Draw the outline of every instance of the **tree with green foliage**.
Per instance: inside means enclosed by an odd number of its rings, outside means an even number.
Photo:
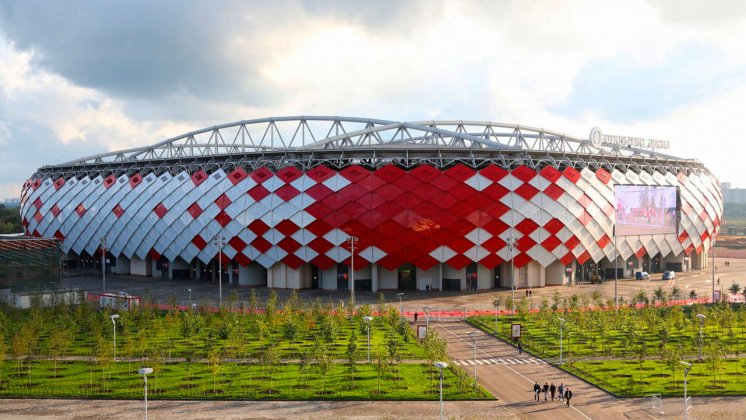
[[[387,362],[386,352],[382,349],[378,348],[375,353],[375,368],[377,376],[377,388],[379,395],[381,392],[381,380],[388,370],[389,366]]]
[[[697,297],[697,295],[696,290],[692,289],[689,294],[689,298],[692,299],[696,299]]]
[[[729,288],[730,293],[734,296],[735,296],[740,292],[741,288],[740,284],[734,281]]]
[[[210,348],[207,353],[207,360],[212,374],[213,384],[213,394],[216,390],[217,377],[220,371],[221,367],[221,362],[223,350],[220,346],[216,345]]]
[[[723,371],[725,367],[724,364],[724,353],[722,345],[719,340],[711,340],[704,350],[704,361],[712,375],[712,383],[715,387],[717,383],[717,375]]]
[[[57,372],[57,361],[59,357],[64,357],[68,350],[74,339],[74,334],[70,327],[63,323],[58,323],[52,327],[48,340],[49,342],[49,355],[53,357],[55,377]]]
[[[326,394],[326,386],[328,377],[333,373],[336,368],[336,366],[333,355],[326,346],[321,346],[320,352],[317,356],[316,365],[317,372],[322,376],[322,394]]]
[[[23,232],[23,228],[21,224],[21,220],[20,213],[18,208],[8,208],[1,204],[0,205],[0,234],[8,234],[21,233]]]
[[[671,289],[670,293],[671,299],[676,300],[677,300],[681,299],[683,294],[682,290],[678,285],[674,284]]]
[[[354,385],[355,378],[355,374],[357,370],[358,347],[357,344],[357,336],[354,329],[353,329],[350,335],[346,352],[348,369],[351,381]]]
[[[280,356],[278,347],[277,343],[272,343],[266,347],[262,354],[261,361],[264,365],[267,372],[269,376],[269,390],[270,394],[273,393],[273,375],[275,371],[277,366],[280,362]]]

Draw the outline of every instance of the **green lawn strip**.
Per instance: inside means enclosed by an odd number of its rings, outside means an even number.
[[[379,375],[375,364],[357,365],[353,374],[346,365],[334,365],[323,373],[313,366],[306,372],[302,372],[299,364],[275,365],[270,372],[267,366],[230,363],[221,363],[215,371],[211,365],[197,363],[162,364],[148,379],[149,399],[211,399],[336,400],[438,400],[438,376],[433,367],[420,364],[401,364],[389,367],[381,375],[379,392]],[[137,399],[142,397],[143,380],[137,373],[138,364],[115,363],[102,367],[96,364],[83,362],[58,362],[56,373],[52,361],[35,361],[30,364],[7,361],[3,369],[0,397],[42,397]],[[444,374],[443,398],[447,400],[463,400],[494,399],[481,388],[473,388],[468,377],[464,380],[449,369]]]
[[[638,362],[614,360],[575,362],[570,366],[566,366],[566,370],[616,395],[624,397],[640,397],[653,394],[660,394],[664,396],[681,396],[683,392],[683,369],[672,370],[660,362],[653,360],[646,360],[640,366]],[[724,362],[724,370],[713,376],[712,370],[706,362],[701,363],[694,361],[692,369],[688,376],[687,386],[689,395],[706,396],[739,395],[746,394],[746,360],[729,359]]]

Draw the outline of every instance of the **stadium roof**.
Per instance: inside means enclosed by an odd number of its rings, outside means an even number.
[[[39,172],[69,173],[141,170],[145,168],[161,171],[177,166],[187,168],[232,164],[258,165],[262,159],[311,166],[322,160],[335,166],[344,166],[354,159],[374,167],[394,160],[407,167],[425,162],[444,167],[456,161],[468,164],[487,160],[496,161],[504,166],[523,164],[534,167],[547,163],[614,167],[619,166],[661,166],[671,170],[672,166],[689,169],[703,167],[700,162],[675,157],[651,150],[596,142],[545,129],[485,121],[464,121],[450,120],[409,122],[349,117],[317,116],[287,116],[238,121],[197,130],[147,146],[94,155],[59,164],[42,167]]]

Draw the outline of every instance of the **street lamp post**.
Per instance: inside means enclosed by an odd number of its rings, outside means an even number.
[[[700,322],[699,335],[699,360],[702,361],[702,357],[703,337],[703,324],[706,317],[704,314],[697,314],[696,317],[699,318]]]
[[[511,297],[512,297],[511,301],[512,305],[511,310],[511,314],[515,314],[515,287],[514,264],[514,249],[516,241],[514,237],[509,237],[506,242],[507,246],[508,244],[511,263]]]
[[[495,307],[495,331],[496,337],[498,334],[498,309],[501,303],[501,301],[499,297],[495,298],[494,298],[493,302],[493,306]]]
[[[151,374],[153,371],[153,369],[148,367],[144,367],[139,369],[139,374],[143,376],[144,380],[144,392],[145,420],[147,420],[148,416],[147,389],[147,375]]]
[[[367,355],[368,363],[370,363],[370,337],[371,321],[374,319],[370,316],[366,316],[362,319],[366,322],[367,330]]]
[[[435,361],[434,366],[439,369],[440,389],[439,387],[440,403],[440,419],[442,420],[443,418],[443,414],[442,387],[443,383],[444,369],[448,367],[448,364],[445,362],[436,362]]]
[[[115,360],[116,358],[116,320],[121,316],[118,314],[113,314],[109,316],[113,324],[113,354]]]
[[[429,307],[424,307],[423,309],[425,313],[426,317],[426,330],[429,331],[429,326],[430,312],[431,308]]]
[[[402,301],[402,297],[404,293],[398,293],[397,295],[399,299],[400,305],[400,317],[402,317],[404,316],[403,311]]]
[[[716,275],[715,270],[716,272],[715,259],[715,247],[716,239],[714,236],[712,239],[711,251],[712,253],[712,294],[711,301],[714,305],[715,301],[715,284],[716,278],[715,280]]]
[[[476,388],[477,382],[477,357],[476,359],[477,353],[477,334],[479,334],[475,331],[471,331],[467,334],[471,337],[473,346],[474,354],[474,385]]]
[[[563,330],[566,320],[562,318],[558,318],[560,322],[560,360],[559,364],[562,365],[563,363]]]
[[[222,251],[225,244],[225,238],[219,235],[215,237],[213,244],[218,247],[219,266],[218,264],[219,280],[219,307],[222,308]]]
[[[684,365],[684,420],[687,420],[688,415],[689,405],[687,394],[687,378],[693,364],[686,362],[680,361],[681,364]]]
[[[103,292],[106,292],[105,274],[106,266],[106,251],[107,241],[105,237],[101,237],[102,257],[102,282]]]
[[[355,249],[358,239],[358,237],[350,236],[348,240],[350,248],[351,255],[350,284],[350,292],[353,297],[355,290],[354,271],[355,273],[354,262]]]
[[[191,308],[192,306],[192,292],[191,288],[188,289],[189,301],[189,306],[187,307]]]

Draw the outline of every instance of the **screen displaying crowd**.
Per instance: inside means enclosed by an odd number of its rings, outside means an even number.
[[[616,213],[616,237],[655,234],[677,233],[678,217],[677,196],[678,192],[677,187],[661,186],[617,185],[615,189]]]

